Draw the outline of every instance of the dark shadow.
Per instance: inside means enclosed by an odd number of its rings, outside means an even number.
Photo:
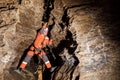
[[[54,0],[44,0],[44,11],[45,9],[42,19],[42,21],[47,22],[48,22],[48,21],[50,17],[51,10],[54,9]]]
[[[49,30],[48,33],[48,37],[51,38],[52,38],[51,35],[51,29],[52,31],[54,24],[55,26],[54,18],[52,19],[53,21],[54,22],[50,25],[48,25]]]
[[[75,61],[72,69],[73,69],[70,75],[70,80],[72,80],[73,75],[74,71],[79,63],[80,63],[78,58],[74,55],[75,56],[73,56],[76,61]]]
[[[79,80],[80,76],[77,76],[75,79],[75,80]]]
[[[101,27],[102,32],[106,39],[113,40],[114,41],[118,41],[119,43],[120,39],[120,12],[119,7],[120,1],[118,0],[105,0],[102,4],[101,2],[101,6],[99,7],[101,7],[103,11],[97,16],[96,15],[96,20],[99,24],[100,25],[104,27]]]
[[[22,0],[17,1],[20,3],[18,4],[22,4]]]
[[[60,54],[64,49],[64,48],[68,49],[69,54],[73,54],[73,53],[76,49],[78,44],[77,43],[77,42],[73,40],[72,35],[72,34],[68,29],[67,33],[66,38],[65,40],[61,40],[57,47],[53,50],[54,52],[55,53]],[[69,46],[74,45],[71,47]]]
[[[68,9],[65,9],[64,11],[64,15],[62,17],[62,21],[67,27],[69,24],[69,19],[71,19],[67,16],[68,14],[67,15]],[[62,25],[61,24],[61,26],[62,26]]]

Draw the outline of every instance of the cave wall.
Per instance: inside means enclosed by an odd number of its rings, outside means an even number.
[[[14,49],[10,48],[14,46],[10,45],[15,43],[12,42],[12,39],[15,37],[13,37],[15,34],[15,26],[14,28],[16,21],[17,23],[17,9],[16,11],[17,6],[15,6],[19,3],[15,0],[16,1],[11,1],[9,0],[8,3],[8,5],[5,0],[1,0],[0,3],[0,64],[1,62],[0,67],[1,65],[0,74],[0,79],[2,80],[2,75],[5,68],[10,68],[7,66],[10,66],[10,64],[14,59],[15,58],[14,54],[16,53]]]
[[[63,60],[63,62],[65,58],[65,61],[61,67],[54,73],[53,74],[52,80],[61,80],[59,79],[66,80],[115,80],[119,80],[120,78],[119,76],[120,72],[119,66],[120,61],[119,57],[119,53],[120,47],[119,49],[120,41],[119,43],[120,37],[119,38],[120,33],[119,23],[120,23],[119,17],[120,17],[118,9],[119,1],[111,1],[113,0],[107,1],[109,0],[101,1],[94,1],[96,0],[90,1],[84,0],[79,1],[75,0],[76,1],[71,0],[67,1],[63,0],[55,0],[54,4],[54,8],[51,13],[55,18],[55,23],[56,23],[54,27],[58,27],[62,29],[61,33],[62,32],[67,31],[69,31],[71,35],[72,40],[65,41],[63,40],[67,40],[66,36],[70,36],[70,35],[66,33],[65,37],[62,38],[62,41],[60,36],[61,34],[57,36],[58,31],[54,30],[56,28],[52,29],[56,32],[55,36],[56,35],[55,39],[60,37],[60,41],[56,42],[58,50],[59,51],[55,54],[59,54]],[[78,61],[78,65],[74,66],[75,61],[74,60],[72,65],[71,62],[73,61],[71,61],[74,55],[77,56]],[[72,45],[77,46],[73,52],[70,50]],[[66,61],[70,62],[70,65],[66,63]],[[72,43],[72,42],[76,41],[76,44]],[[67,48],[67,50],[62,48],[62,47]],[[71,69],[73,72],[68,71]],[[62,55],[58,53],[60,53],[61,51]],[[63,49],[61,50],[63,51],[59,50],[59,49]],[[75,68],[75,69],[72,68],[76,67]],[[69,49],[68,47],[69,44]]]
[[[108,80],[119,80],[120,78],[120,58],[119,60],[120,54],[119,56],[120,47],[119,49],[120,43],[120,27],[119,29],[120,22],[119,18],[120,18],[118,7],[119,1],[107,0],[90,0],[92,1],[86,0],[49,0],[52,1],[52,5],[50,7],[52,6],[51,11],[49,14],[49,23],[51,26],[51,35],[53,38],[53,47],[54,47],[53,51],[57,57],[59,59],[55,60],[57,67],[55,71],[51,74],[50,79],[53,80]],[[28,48],[35,38],[36,32],[41,26],[42,20],[44,13],[44,9],[45,1],[48,1],[46,0],[1,0],[0,3],[0,58],[0,67],[1,65],[0,74],[0,80],[9,80],[7,79],[16,80],[20,80],[15,78],[14,78],[12,74],[10,74],[9,69],[12,65],[12,67],[16,67],[18,64],[21,57],[24,53],[24,51]],[[45,78],[44,80],[48,79],[45,74]],[[22,80],[26,80],[28,79],[24,79]]]
[[[6,80],[10,79],[13,80],[17,80],[19,79],[14,79],[13,75],[9,72],[9,68],[12,67],[17,67],[21,58],[21,57],[24,53],[25,49],[26,49],[30,46],[34,39],[36,35],[36,30],[40,28],[42,23],[42,17],[44,9],[43,10],[44,1],[42,0],[21,0],[1,0],[0,3],[0,54],[0,64],[1,67],[0,72],[0,80]],[[39,6],[40,5],[42,6]]]
[[[90,7],[88,4],[89,8],[86,6],[79,8],[69,9],[68,15],[71,19],[72,21],[69,27],[69,28],[72,32],[76,34],[76,40],[79,45],[78,46],[75,52],[80,61],[79,68],[80,66],[80,80],[103,80],[101,79],[108,80],[119,80],[120,77],[119,76],[120,71],[119,68],[120,65],[119,64],[120,59],[117,57],[120,56],[119,53],[120,48],[118,46],[120,45],[119,38],[120,40],[119,34],[120,34],[118,30],[119,30],[119,26],[118,28],[119,23],[119,19],[114,16],[120,17],[117,15],[113,15],[113,14],[109,12],[111,11],[107,12],[102,8],[100,9],[101,8]],[[114,19],[114,21],[112,20],[110,19]],[[115,31],[116,33],[113,32]],[[75,12],[77,13],[74,13]]]

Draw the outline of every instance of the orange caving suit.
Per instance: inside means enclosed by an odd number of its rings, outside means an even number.
[[[52,40],[51,40],[46,36],[41,32],[43,31],[39,31],[34,42],[34,45],[30,47],[30,49],[27,53],[27,55],[21,64],[19,68],[24,69],[25,69],[26,66],[29,61],[30,63],[31,58],[35,55],[33,54],[37,54],[44,62],[47,68],[51,68],[51,64],[47,56],[45,51],[43,50],[41,50],[47,46],[45,45],[51,45],[52,44]],[[42,30],[42,29],[41,28],[41,30]]]

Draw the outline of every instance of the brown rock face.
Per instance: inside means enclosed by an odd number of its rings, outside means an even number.
[[[80,79],[83,80],[103,80],[101,79],[108,80],[119,80],[120,76],[119,78],[119,60],[118,56],[120,56],[118,50],[120,50],[119,49],[118,45],[120,45],[119,38],[120,40],[120,37],[118,36],[120,33],[116,31],[114,34],[112,30],[119,30],[119,28],[113,26],[119,23],[119,21],[114,21],[109,19],[111,18],[117,20],[119,19],[112,15],[114,14],[109,13],[105,13],[104,9],[100,9],[92,7],[91,8],[85,7],[81,7],[81,9],[69,9],[68,17],[69,15],[72,19],[73,18],[72,22],[70,25],[70,29],[72,32],[76,31],[76,40],[79,45],[78,46],[75,52],[75,53],[79,59],[81,63],[79,64],[80,70]],[[103,17],[104,15],[105,19],[103,21]],[[109,22],[106,21],[109,20]],[[112,48],[113,50],[110,49]],[[119,15],[115,15],[117,16]],[[75,12],[77,13],[74,13]],[[75,15],[76,14],[78,15]]]
[[[52,75],[52,80],[104,80],[118,80],[120,79],[119,74],[120,72],[119,67],[120,59],[118,58],[119,54],[119,50],[120,48],[118,47],[120,44],[119,40],[120,38],[119,36],[120,32],[119,33],[120,28],[118,27],[120,22],[119,18],[120,16],[118,10],[117,1],[91,1],[92,2],[83,0],[79,1],[68,0],[70,1],[60,0],[61,1],[56,0],[54,5],[54,9],[52,10],[52,14],[55,18],[55,23],[56,23],[54,27],[57,27],[65,30],[61,30],[63,31],[67,31],[65,37],[60,41],[56,42],[56,44],[58,43],[58,45],[56,49],[55,48],[55,53],[60,55],[63,61],[63,63],[64,64],[58,63],[62,65],[57,68],[57,69]],[[52,32],[56,31],[56,35],[55,33],[56,36],[58,32],[54,28]],[[59,36],[55,37],[56,41],[56,38],[62,36],[61,33]],[[114,8],[113,7],[113,5],[116,5]],[[114,10],[115,7],[116,10]]]
[[[55,70],[51,73],[46,69],[43,73],[43,80],[120,80],[120,46],[120,22],[119,1],[107,0],[52,0],[1,0],[0,3],[0,59],[0,80],[38,80],[36,74],[35,77],[30,78],[29,75],[34,75],[32,74],[27,75],[27,78],[17,75],[17,78],[10,70],[11,67],[17,67],[22,56],[26,53],[26,49],[31,45],[34,40],[37,31],[41,26],[42,21],[43,21],[49,17],[50,32],[53,39],[53,52],[56,58],[55,59],[50,55],[50,60],[53,66],[56,66]],[[27,69],[34,73],[35,67],[33,58],[30,65],[28,63]]]
[[[9,80],[7,79],[16,80],[20,80],[16,78],[14,78],[14,74],[13,76],[9,71],[9,68],[12,67],[17,67],[21,58],[25,50],[26,49],[30,46],[34,39],[36,34],[36,30],[41,27],[41,23],[43,11],[43,6],[44,2],[41,0],[32,0],[34,1],[26,0],[7,0],[6,1],[2,0],[1,2],[0,0],[0,54],[1,52],[0,59],[1,64],[0,75],[0,80]],[[20,79],[27,80],[29,79],[20,78]],[[41,6],[38,5],[41,4]],[[42,11],[37,11],[40,10]]]

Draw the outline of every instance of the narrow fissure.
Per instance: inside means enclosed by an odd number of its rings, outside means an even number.
[[[43,22],[46,22],[47,20],[47,23],[50,17],[51,10],[55,9],[54,8],[54,0],[44,0],[44,13],[42,19]]]
[[[79,62],[78,58],[75,56],[74,52],[76,49],[78,44],[77,43],[75,40],[74,38],[73,40],[73,35],[70,30],[69,30],[66,28],[66,33],[67,33],[65,37],[65,39],[61,40],[57,47],[55,48],[53,48],[53,53],[56,53],[54,54],[56,58],[54,61],[51,57],[51,62],[53,65],[54,66],[58,67],[53,71],[55,72],[51,73],[50,72],[46,70],[43,75],[43,77],[44,75],[43,80],[49,80],[47,79],[52,80],[59,80],[60,77],[60,80],[64,80],[65,78],[68,79],[72,79],[72,76],[75,69]],[[65,9],[64,12],[64,14],[61,21],[63,22],[61,23],[59,23],[59,24],[62,29],[62,30],[66,27],[70,26],[69,25],[69,18],[67,14],[67,10],[69,9]],[[67,53],[64,52],[67,50]],[[61,74],[61,78],[60,76]]]

